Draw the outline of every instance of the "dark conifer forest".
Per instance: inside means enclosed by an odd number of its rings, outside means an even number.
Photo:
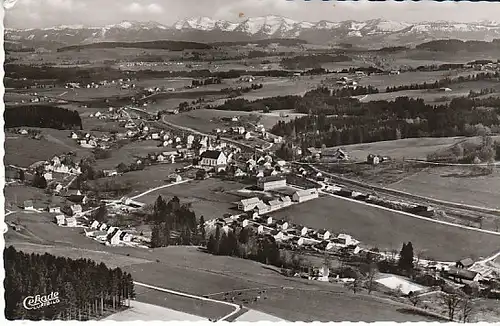
[[[75,260],[63,257],[57,257],[47,253],[43,255],[23,253],[11,246],[4,251],[5,282],[5,315],[7,319],[12,320],[26,319],[31,320],[81,320],[98,319],[104,315],[125,308],[127,304],[127,300],[135,297],[133,280],[130,274],[124,272],[119,268],[111,269],[102,263],[98,264],[90,259],[81,259]],[[26,297],[39,295],[43,296],[51,294],[51,292],[58,292],[58,299],[55,303],[36,309],[27,309],[23,306],[23,302]]]
[[[47,105],[26,105],[6,108],[4,116],[5,120],[5,127],[8,128],[19,127],[24,126],[29,127],[48,128],[64,130],[65,129],[82,129],[82,122],[78,112],[58,107]]]

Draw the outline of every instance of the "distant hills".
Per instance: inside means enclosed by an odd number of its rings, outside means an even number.
[[[253,17],[234,22],[213,19],[206,17],[198,17],[181,20],[170,26],[152,22],[134,22],[128,21],[102,27],[68,26],[34,29],[5,29],[5,40],[12,46],[33,48],[42,47],[53,49],[66,46],[108,42],[138,42],[164,40],[206,43],[243,42],[271,39],[295,39],[314,44],[336,45],[341,43],[375,48],[399,46],[411,46],[435,40],[447,39],[489,41],[500,37],[500,24],[494,22],[460,23],[449,22],[413,23],[397,22],[379,19],[360,22],[354,21],[332,22],[323,20],[318,22],[302,22],[275,15],[260,17]]]

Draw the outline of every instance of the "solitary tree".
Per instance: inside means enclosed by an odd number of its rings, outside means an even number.
[[[451,322],[452,321],[453,321],[455,317],[455,313],[457,308],[459,307],[461,300],[459,295],[455,294],[448,294],[444,293],[442,297],[443,302],[447,308],[448,310],[448,316]]]
[[[464,323],[471,322],[471,319],[474,313],[474,304],[471,297],[467,295],[464,295],[461,299],[460,310],[461,316],[461,321]]]

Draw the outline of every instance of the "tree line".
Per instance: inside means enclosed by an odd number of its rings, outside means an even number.
[[[300,70],[312,68],[321,68],[321,65],[325,63],[336,62],[340,62],[353,61],[350,57],[346,55],[337,55],[320,54],[316,55],[302,55],[291,57],[281,59],[281,66],[286,69],[293,70]]]
[[[471,81],[492,80],[497,80],[500,76],[500,72],[495,72],[493,73],[481,73],[473,75],[464,76],[460,76],[456,78],[446,78],[430,83],[425,82],[420,84],[403,85],[391,87],[386,87],[386,93],[407,90],[424,90],[444,88],[453,84],[462,83]]]
[[[195,213],[190,208],[189,204],[182,204],[176,195],[171,200],[167,202],[159,195],[154,204],[153,211],[148,218],[152,226],[151,244],[151,248],[164,247],[171,245],[197,245],[203,242],[204,236],[204,219],[201,215],[199,225],[197,222]]]
[[[82,129],[82,122],[78,112],[59,107],[43,105],[24,105],[24,106],[7,107],[4,114],[6,128],[26,126],[33,127],[59,129]]]
[[[434,106],[426,104],[422,99],[413,99],[406,97],[400,97],[392,101],[378,101],[363,103],[353,98],[341,99],[330,96],[329,92],[319,91],[315,97],[305,96],[295,103],[293,107],[298,112],[308,113],[307,116],[300,117],[288,122],[280,121],[271,129],[271,133],[286,137],[291,141],[299,144],[302,148],[327,146],[327,147],[407,138],[430,137],[450,137],[467,135],[470,126],[481,124],[487,127],[499,126],[500,101],[490,100],[479,100],[463,98],[453,99],[449,104]],[[484,106],[494,107],[494,110],[483,110]]]
[[[47,253],[43,255],[23,253],[11,246],[4,251],[5,280],[5,317],[10,320],[26,319],[31,320],[51,320],[55,319],[74,320],[86,320],[98,318],[103,315],[105,311],[122,309],[125,305],[125,301],[135,297],[133,280],[130,274],[123,272],[120,268],[110,269],[103,263],[98,264],[94,261],[87,259],[79,259],[75,260],[63,257],[57,257]],[[23,307],[23,301],[27,296],[48,295],[52,292],[59,292],[59,302],[38,309],[28,310]]]

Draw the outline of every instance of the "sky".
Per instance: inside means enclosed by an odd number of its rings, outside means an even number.
[[[332,21],[382,19],[397,21],[413,22],[446,20],[447,21],[465,22],[492,21],[499,20],[500,3],[488,2],[438,2],[426,0],[416,2],[404,1],[370,2],[366,0],[355,1],[291,0],[18,0],[13,7],[6,10],[4,23],[6,28],[36,28],[67,25],[103,26],[124,21],[154,21],[168,25],[185,18],[203,16],[237,22],[249,17],[272,15],[278,15],[301,21],[311,21],[328,20]]]

